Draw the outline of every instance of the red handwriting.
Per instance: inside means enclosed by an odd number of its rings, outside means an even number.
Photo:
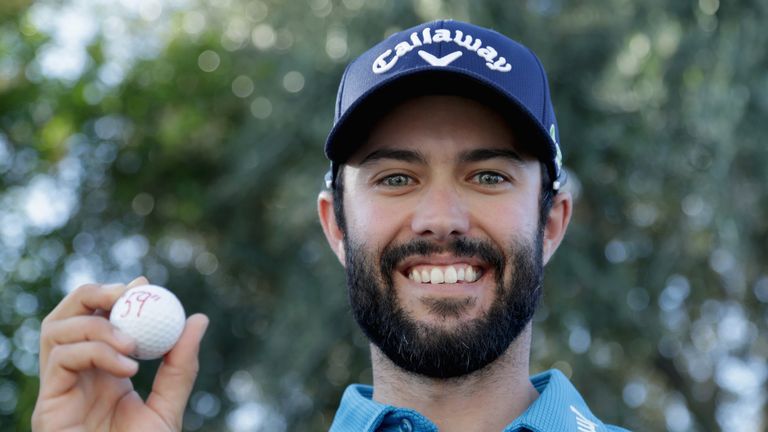
[[[156,301],[160,299],[160,295],[147,291],[135,291],[125,298],[124,303],[126,306],[120,317],[125,317],[132,313],[131,312],[135,303],[137,307],[135,314],[135,318],[140,318],[142,310],[146,302],[150,300]]]

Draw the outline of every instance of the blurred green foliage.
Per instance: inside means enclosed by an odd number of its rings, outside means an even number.
[[[530,0],[522,2],[303,0],[294,2],[233,0],[160,2],[2,2],[0,16],[0,432],[28,430],[37,390],[37,342],[40,322],[70,288],[87,281],[128,281],[141,274],[176,291],[190,312],[205,312],[212,322],[201,353],[202,369],[185,418],[185,430],[326,430],[344,387],[351,382],[370,382],[367,344],[348,313],[342,269],[326,246],[315,216],[315,200],[327,165],[321,149],[332,120],[336,87],[346,62],[393,31],[433,18],[451,17],[494,28],[527,44],[541,56],[549,75],[576,207],[569,235],[547,271],[545,303],[537,315],[532,356],[533,372],[556,366],[571,377],[600,418],[638,430],[706,431],[719,430],[759,431],[768,427],[765,386],[768,324],[768,150],[764,139],[768,114],[768,5],[758,0],[661,2]],[[145,395],[157,364],[147,363],[134,381]]]

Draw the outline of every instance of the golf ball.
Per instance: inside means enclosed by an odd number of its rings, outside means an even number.
[[[116,301],[111,310],[109,318],[110,322],[122,332],[136,339],[136,346],[132,356],[137,359],[144,360],[157,359],[170,351],[180,337],[185,324],[185,313],[183,307],[177,297],[170,291],[162,287],[154,285],[145,285],[130,288]]]

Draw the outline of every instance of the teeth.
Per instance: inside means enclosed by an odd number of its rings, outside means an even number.
[[[458,279],[457,273],[456,269],[452,266],[451,266],[446,269],[445,274],[445,283],[456,283]]]
[[[474,282],[476,279],[476,274],[473,268],[469,266],[466,270],[465,275],[465,280],[468,282]]]
[[[480,271],[470,266],[460,265],[461,266],[435,267],[429,269],[423,268],[419,270],[415,269],[410,272],[408,277],[415,282],[420,283],[425,283],[440,284],[444,283],[453,284],[459,282],[474,282],[480,278]]]
[[[421,273],[417,271],[412,271],[411,274],[410,278],[416,282],[419,283],[423,282],[422,281]]]
[[[430,273],[425,270],[422,270],[421,273],[421,277],[422,283],[429,283],[430,281]]]
[[[430,280],[432,284],[439,284],[444,282],[444,277],[443,272],[439,269],[434,267],[431,271],[430,276]]]

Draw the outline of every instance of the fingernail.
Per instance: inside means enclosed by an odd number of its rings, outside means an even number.
[[[138,368],[138,362],[135,360],[125,356],[120,355],[119,358],[120,363],[126,367],[127,368],[132,370]]]
[[[132,337],[124,333],[117,329],[116,328],[113,332],[115,338],[120,345],[127,346],[131,346],[135,344],[135,339]]]
[[[124,286],[124,284],[118,283],[112,283],[110,284],[106,284],[102,285],[102,288],[109,290],[118,288]]]
[[[132,285],[138,283],[144,283],[144,284],[148,283],[148,279],[147,278],[143,276],[139,276],[130,282],[129,285]]]
[[[202,323],[202,330],[200,333],[199,341],[200,339],[200,342],[205,335],[210,323],[210,319],[205,315],[202,316],[205,318],[203,325]]]

